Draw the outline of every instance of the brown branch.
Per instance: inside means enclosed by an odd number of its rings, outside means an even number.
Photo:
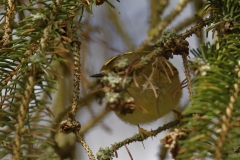
[[[196,22],[196,17],[194,16],[192,16],[185,19],[185,20],[180,23],[175,27],[174,28],[175,31],[178,32],[182,30],[188,26],[189,26],[193,23]]]
[[[135,49],[138,51],[148,50],[149,46],[149,44],[157,40],[162,33],[163,31],[176,17],[185,7],[190,0],[183,0],[178,3],[178,4],[170,14],[162,21],[158,24],[155,30],[156,30],[154,35],[151,36],[144,41],[139,48]]]
[[[104,108],[97,116],[95,116],[89,121],[84,125],[82,127],[80,131],[80,135],[82,135],[88,131],[90,129],[98,122],[110,112],[108,111]]]
[[[142,143],[142,141],[147,139],[147,138],[156,136],[158,134],[163,131],[173,127],[177,125],[178,123],[179,125],[179,120],[174,120],[176,121],[171,122],[160,127],[155,130],[152,130],[151,133],[147,134],[149,135],[141,134],[139,133],[134,135],[133,137],[125,139],[126,140],[113,144],[114,148],[117,150],[123,146],[125,145],[123,144],[129,144],[133,142],[141,141]]]
[[[182,34],[182,38],[185,39],[190,36],[194,33],[196,33],[200,31],[201,31],[201,29],[207,24],[205,22],[209,20],[208,18],[204,20],[200,17],[197,15],[195,15],[195,18],[197,18],[197,24],[193,27],[190,28],[192,29],[187,30]]]
[[[124,145],[128,153],[130,158],[132,159],[130,160],[133,160],[133,158],[130,152],[130,151],[126,145]]]
[[[93,92],[95,93],[84,95],[86,96],[82,97],[78,100],[78,104],[77,109],[78,110],[83,107],[85,106],[89,106],[92,101],[97,99],[98,98],[102,98],[102,96],[100,92]],[[54,122],[52,124],[51,128],[58,128],[61,122],[71,110],[70,106],[69,108],[67,108],[62,111],[54,118]],[[82,134],[88,131],[87,126],[86,128],[84,124],[84,126],[82,126],[81,133]],[[95,118],[99,119],[100,116],[101,118],[102,111],[100,114],[96,116],[91,119],[91,121],[96,121]],[[89,84],[93,86],[89,87],[90,89],[95,88],[95,86],[98,84],[95,82],[92,83],[94,84]],[[51,136],[49,137],[54,138],[56,133],[57,132],[51,132]],[[87,124],[89,124],[93,125],[92,122],[89,121]],[[83,129],[83,133],[82,131]]]
[[[20,105],[18,114],[17,119],[16,130],[14,136],[13,154],[13,159],[16,160],[20,160],[21,158],[20,150],[21,146],[21,130],[24,125],[25,119],[28,112],[28,109],[31,96],[33,92],[34,84],[35,83],[33,78],[31,75],[28,79],[28,83],[25,90],[23,95],[22,98],[22,104]]]
[[[5,24],[3,28],[4,32],[2,39],[0,41],[0,47],[1,45],[2,44],[6,44],[9,40],[11,32],[12,32],[11,23],[15,9],[14,2],[14,0],[9,0],[7,1],[8,3],[6,7],[7,8],[6,13],[5,20]]]
[[[19,69],[20,64],[22,64],[22,62],[26,61],[26,58],[22,58],[21,61],[21,63],[13,69],[10,73],[2,82],[2,86],[8,85],[7,84],[11,79],[11,78],[17,74]],[[32,55],[32,50],[28,50],[23,54],[28,56],[31,55]],[[0,107],[1,109],[3,105],[6,99],[6,98],[5,96],[2,100],[1,98]]]
[[[5,78],[2,83],[2,86],[5,86],[14,75],[16,75],[19,68],[18,66],[20,65],[16,66],[13,70],[14,71],[11,71],[9,75],[7,75],[9,76]]]
[[[154,28],[157,24],[158,23],[161,21],[160,15],[162,15],[162,14],[167,7],[169,3],[169,1],[167,0],[150,0],[149,11],[150,9],[150,14],[148,22],[150,26],[150,29]]]
[[[75,41],[76,42],[73,42],[74,69],[74,82],[73,87],[74,85],[73,94],[73,102],[71,107],[71,111],[68,114],[68,119],[61,122],[60,127],[60,131],[67,134],[72,132],[73,133],[74,133],[76,137],[81,144],[84,148],[88,155],[90,160],[95,160],[95,158],[91,150],[87,144],[82,138],[80,135],[79,131],[81,127],[80,123],[75,119],[78,103],[80,91],[81,76],[80,78],[81,73],[80,66],[81,66],[80,59],[80,43]]]
[[[130,138],[128,138],[120,142],[116,143],[113,144],[111,148],[108,147],[102,148],[101,147],[97,153],[97,158],[99,159],[103,158],[102,157],[111,159],[114,154],[113,155],[114,151],[116,154],[116,150],[117,150],[123,146],[130,143],[139,141],[141,142],[146,139],[150,137],[156,136],[159,133],[163,131],[171,128],[179,124],[180,121],[178,120],[174,120],[176,121],[171,122],[160,127],[155,130],[150,131],[148,134],[149,135],[142,134],[140,133],[136,134]]]
[[[190,101],[192,99],[193,91],[192,92],[191,80],[189,79],[191,79],[189,71],[187,64],[188,63],[187,59],[187,55],[185,54],[183,54],[182,57],[184,65],[185,74],[187,82],[187,84],[189,95]]]
[[[95,160],[95,158],[91,150],[87,144],[80,135],[79,132],[75,132],[74,134],[75,134],[78,140],[84,148],[89,157],[90,160]]]
[[[222,151],[224,148],[224,142],[225,142],[228,135],[229,134],[227,134],[230,127],[230,120],[232,119],[232,115],[234,108],[236,102],[239,96],[240,88],[239,86],[240,82],[240,68],[238,68],[237,76],[238,75],[237,81],[233,86],[233,93],[230,97],[228,105],[226,108],[226,115],[223,115],[221,118],[222,122],[218,122],[222,124],[221,129],[221,131],[219,137],[218,136],[215,152],[215,156],[216,154],[215,160],[223,159],[222,158]]]
[[[80,51],[80,44],[77,44],[77,42],[74,42],[73,44],[73,48],[74,64],[74,80],[73,84],[74,88],[73,95],[73,101],[71,113],[74,117],[76,115],[76,111],[78,103],[79,96],[80,92],[81,76],[80,77],[81,73],[80,67],[81,67],[80,57],[81,58],[79,53]]]
[[[90,160],[95,160],[95,158],[91,150],[87,144],[83,139],[80,134],[79,131],[81,127],[80,123],[75,119],[78,103],[79,96],[80,92],[80,82],[81,84],[80,75],[81,74],[80,67],[80,54],[79,56],[80,48],[80,43],[76,42],[73,42],[73,47],[74,65],[74,82],[73,87],[74,85],[73,97],[73,101],[72,105],[71,110],[68,115],[68,119],[61,122],[60,127],[60,131],[67,134],[72,132],[73,133],[74,133],[76,137],[81,144],[84,148],[87,153]]]

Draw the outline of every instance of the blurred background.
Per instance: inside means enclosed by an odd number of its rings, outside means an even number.
[[[130,1],[121,1],[120,3],[116,1],[109,1],[118,9],[120,14],[111,8],[105,2],[104,4],[93,8],[93,16],[90,14],[84,14],[83,20],[84,28],[81,29],[84,37],[81,48],[82,70],[82,75],[81,98],[89,94],[89,86],[94,79],[89,76],[99,72],[103,64],[111,57],[127,51],[132,51],[139,47],[144,40],[151,34],[151,28],[170,14],[178,4],[184,2],[181,0],[153,0],[149,1],[143,0],[132,0]],[[84,138],[92,150],[94,154],[98,151],[100,147],[111,147],[111,144],[121,141],[132,136],[138,132],[137,126],[133,126],[125,123],[118,119],[114,112],[104,113],[104,104],[99,105],[97,101],[93,101],[91,105],[83,106],[78,112],[78,119],[83,127],[89,126],[89,122],[101,114],[101,118],[90,124],[89,130],[86,130],[84,134]],[[162,158],[166,152],[161,147],[161,143],[160,141],[168,131],[160,133],[155,137],[149,138],[143,142],[145,147],[145,149],[141,142],[131,143],[128,147],[132,155],[133,159],[138,160],[172,159],[170,154],[168,153],[166,157]],[[178,28],[179,32],[183,32],[196,22],[194,16],[202,7],[202,0],[196,0],[194,1],[184,1],[186,4],[181,12],[173,19],[171,21],[164,30],[169,29]],[[148,130],[155,129],[173,120],[174,116],[172,112],[157,121],[147,125],[140,126]],[[173,64],[178,69],[181,80],[185,79],[183,63],[181,56],[174,56],[174,58],[170,60]],[[183,110],[186,106],[188,102],[188,92],[186,88],[184,88],[181,103],[177,106],[177,110]],[[78,160],[87,160],[88,158],[82,146],[78,142],[76,151]],[[153,7],[158,7],[162,5],[167,7],[155,18],[150,19]],[[113,159],[125,160],[130,159],[126,149],[123,147],[118,151],[118,158]],[[196,48],[200,40],[194,35],[187,39],[190,48]],[[185,27],[178,27],[184,23],[186,23]],[[69,103],[65,101],[66,105],[71,104]]]

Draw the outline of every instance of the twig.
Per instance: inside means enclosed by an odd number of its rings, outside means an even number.
[[[171,21],[173,21],[176,16],[179,15],[179,14],[184,8],[190,0],[181,0],[171,13],[162,21],[157,25],[156,30],[154,35],[146,39],[137,50],[138,51],[146,50],[146,48],[148,48],[150,43],[154,42],[162,33],[165,28],[169,25]]]
[[[221,117],[222,123],[220,135],[218,136],[217,143],[215,153],[216,156],[215,159],[216,160],[222,159],[222,151],[224,148],[224,142],[225,142],[228,135],[229,125],[230,127],[230,122],[232,119],[232,114],[234,110],[234,106],[239,96],[240,90],[239,83],[240,85],[240,68],[238,68],[238,72],[237,73],[238,77],[236,81],[237,81],[233,86],[233,93],[230,97],[228,105],[226,109],[226,116],[225,114]]]
[[[100,97],[99,92],[93,92],[95,93],[88,94],[83,97],[82,97],[78,100],[78,104],[77,109],[78,110],[83,107],[85,106],[89,106],[90,103],[98,97],[98,98]],[[66,108],[58,114],[54,119],[54,123],[53,121],[51,128],[58,128],[60,123],[67,114],[71,111],[71,108]],[[100,115],[104,113],[101,113],[103,112],[99,113],[100,114],[92,118],[91,121],[89,121],[86,125],[90,124],[93,125],[95,125],[91,122],[95,121],[94,122],[96,121],[97,123],[97,120],[93,120],[96,118],[97,118],[99,122],[99,117],[104,118]],[[80,132],[81,135],[88,131],[87,127],[85,127],[85,125],[83,125]],[[51,136],[49,137],[55,137],[56,132],[51,132]],[[95,83],[97,86],[97,83],[94,82],[94,86],[92,87],[95,87]]]
[[[204,20],[200,17],[197,15],[195,15],[195,19],[196,17],[198,22],[194,27],[191,27],[191,29],[187,30],[182,34],[182,38],[185,39],[190,36],[194,33],[195,33],[202,29],[206,24],[205,22],[209,20],[209,18],[204,19]]]
[[[33,78],[31,75],[28,79],[28,83],[26,87],[26,91],[25,89],[24,94],[22,97],[22,104],[20,105],[18,114],[17,119],[16,130],[14,136],[13,154],[13,159],[16,160],[20,160],[21,158],[20,150],[21,144],[21,130],[24,125],[25,119],[28,112],[28,109],[31,96],[33,92],[34,84],[35,83]]]
[[[81,71],[80,69],[81,65],[80,58],[81,58],[79,53],[80,51],[80,44],[79,44],[76,42],[73,43],[74,60],[74,80],[73,84],[74,88],[73,95],[73,101],[72,108],[71,112],[74,117],[76,114],[76,113],[78,102],[80,91],[81,78],[80,74],[81,76]]]
[[[155,130],[152,130],[151,133],[150,133],[147,135],[143,134],[145,135],[143,135],[139,133],[134,135],[133,137],[125,139],[125,140],[114,144],[113,146],[114,146],[116,150],[120,148],[125,144],[129,144],[133,142],[140,141],[142,141],[150,137],[154,137],[155,136],[161,132],[168,129],[173,127],[177,125],[178,123],[179,125],[179,120],[174,120],[176,121],[171,122],[160,127]]]
[[[75,132],[74,134],[75,134],[78,140],[82,145],[86,151],[90,159],[91,160],[95,160],[95,158],[91,150],[87,144],[80,135],[79,132]]]
[[[174,28],[175,31],[178,32],[182,30],[193,23],[197,21],[196,20],[195,16],[192,16],[185,19],[185,20],[180,23],[175,27]]]
[[[132,160],[133,160],[133,158],[127,146],[124,144],[125,147],[131,159]]]
[[[97,116],[95,116],[89,121],[84,125],[82,127],[80,131],[80,135],[82,135],[88,131],[90,129],[98,122],[100,121],[98,120],[100,120],[110,112],[108,111],[104,108]]]
[[[146,139],[150,137],[156,136],[159,133],[163,131],[171,128],[179,124],[180,121],[178,120],[174,120],[176,121],[171,122],[160,127],[155,130],[153,130],[146,135],[145,134],[143,135],[139,133],[134,135],[133,137],[129,138],[126,139],[120,142],[116,143],[113,144],[111,148],[107,147],[103,148],[99,148],[101,149],[97,152],[97,158],[100,159],[104,157],[104,158],[108,158],[111,159],[114,155],[113,153],[117,150],[123,146],[127,144],[129,144],[133,142],[141,141],[141,142]]]
[[[88,155],[90,160],[95,160],[95,158],[91,150],[87,144],[80,135],[79,131],[81,127],[80,123],[75,119],[77,108],[79,100],[80,89],[81,77],[80,78],[81,73],[80,66],[81,66],[80,57],[80,43],[76,41],[74,42],[73,43],[74,69],[74,82],[73,87],[74,85],[73,94],[73,101],[72,105],[71,110],[68,114],[68,119],[61,122],[60,127],[60,131],[67,134],[72,132],[73,133],[74,133],[76,137],[86,151]]]
[[[75,120],[75,119],[78,103],[80,91],[81,76],[80,78],[81,73],[80,66],[81,68],[81,63],[80,58],[81,58],[79,53],[80,51],[80,43],[76,42],[73,43],[74,61],[74,84],[73,101],[71,113],[72,115],[69,114],[69,119],[71,119],[72,123],[73,123],[77,124],[76,129],[74,125],[73,128],[73,132],[77,138],[78,140],[84,148],[87,153],[90,160],[95,160],[95,158],[91,150],[87,144],[80,135],[79,130],[80,130],[79,126],[81,126],[80,123]]]
[[[12,20],[11,20],[13,16],[14,12],[14,8],[15,8],[14,4],[14,0],[10,0],[6,1],[8,2],[6,7],[7,9],[6,8],[5,24],[3,28],[4,32],[2,39],[1,41],[0,39],[0,44],[5,44],[9,41],[10,35],[12,31],[11,24],[10,24]]]
[[[150,10],[149,16],[149,20],[148,20],[150,27],[150,29],[155,27],[157,24],[157,23],[161,21],[161,19],[159,15],[163,15],[162,14],[167,7],[167,6],[169,3],[169,1],[167,0],[160,0],[162,1],[156,0],[150,0],[149,10]]]
[[[186,79],[188,83],[187,83],[189,95],[190,101],[192,98],[193,93],[191,84],[190,79],[191,78],[190,75],[189,70],[186,64],[187,64],[187,55],[185,54],[183,54],[182,57],[184,64],[185,73]]]

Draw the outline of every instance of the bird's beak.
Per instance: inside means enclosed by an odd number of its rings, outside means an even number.
[[[105,76],[107,74],[99,73],[97,74],[92,75],[89,77],[100,78],[101,78]]]

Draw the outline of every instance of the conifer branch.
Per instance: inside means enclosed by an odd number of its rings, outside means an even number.
[[[26,117],[29,111],[29,103],[31,99],[31,95],[33,94],[34,83],[35,83],[33,78],[31,75],[28,79],[28,83],[25,90],[23,95],[22,98],[22,103],[19,108],[19,111],[17,117],[17,121],[16,128],[14,136],[13,154],[13,158],[14,160],[18,160],[22,159],[21,156],[20,150],[21,146],[21,130],[23,129],[25,122]]]
[[[84,148],[86,152],[87,153],[90,160],[95,160],[95,158],[92,151],[88,145],[80,135],[80,134],[75,132],[75,134],[78,140]]]
[[[4,29],[4,33],[2,39],[0,41],[0,47],[1,45],[2,44],[6,44],[9,40],[11,32],[12,32],[11,23],[15,9],[14,0],[7,0],[6,13],[5,20],[5,24],[3,28]]]
[[[224,149],[224,142],[226,141],[227,137],[228,131],[231,125],[230,125],[232,118],[232,113],[236,104],[237,98],[239,97],[239,93],[240,87],[239,88],[240,82],[240,67],[236,68],[238,77],[237,75],[236,83],[234,83],[232,89],[233,87],[233,92],[231,96],[230,97],[229,103],[227,107],[226,108],[226,112],[221,118],[221,123],[220,121],[221,125],[222,123],[221,130],[220,134],[217,140],[217,145],[214,147],[216,147],[215,154],[215,160],[223,159],[222,158],[222,154],[223,154],[222,150]]]
[[[73,48],[74,64],[74,81],[73,88],[74,86],[73,95],[73,100],[72,109],[71,111],[73,116],[77,115],[76,114],[76,112],[78,104],[79,96],[80,92],[81,76],[80,77],[81,73],[81,69],[80,71],[81,63],[81,59],[79,58],[81,58],[79,53],[80,51],[80,44],[77,44],[77,42],[73,42]]]
[[[96,153],[97,157],[98,160],[112,159],[113,156],[114,158],[114,154],[113,154],[114,152],[116,156],[117,154],[117,150],[126,145],[134,142],[141,142],[145,140],[150,137],[154,137],[158,134],[165,130],[169,129],[179,124],[180,121],[179,120],[175,120],[175,121],[170,122],[162,126],[161,126],[155,130],[148,131],[148,134],[140,134],[142,133],[135,134],[135,135],[120,142],[119,142],[112,144],[112,147],[110,147],[100,148],[98,152]]]
[[[191,80],[189,79],[191,79],[188,66],[187,65],[188,61],[187,58],[187,54],[184,53],[182,56],[183,61],[184,65],[185,74],[187,82],[188,91],[190,100],[192,99],[193,91],[192,92]]]
[[[148,48],[150,43],[152,43],[158,39],[162,33],[163,31],[175,18],[185,7],[190,0],[181,0],[170,14],[159,23],[156,27],[154,35],[151,36],[146,39],[140,46],[140,47],[137,48],[137,51],[147,50],[145,49]]]

